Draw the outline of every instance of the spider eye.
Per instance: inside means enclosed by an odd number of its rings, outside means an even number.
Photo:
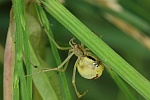
[[[100,66],[97,64],[99,63],[94,62],[93,65],[96,67]]]

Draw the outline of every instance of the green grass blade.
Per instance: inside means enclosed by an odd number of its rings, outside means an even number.
[[[15,60],[14,75],[14,87],[13,85],[14,90],[13,99],[15,100],[19,100],[19,72],[18,67],[23,67],[22,64],[22,38],[21,33],[23,32],[22,29],[22,24],[20,23],[21,17],[20,19],[19,13],[22,11],[17,10],[17,6],[20,2],[16,0],[14,0],[14,10],[16,25],[16,34],[15,43],[16,41],[15,50]]]
[[[15,0],[13,1],[14,7],[14,14],[16,23],[16,27],[15,42],[16,43],[15,48],[15,61],[14,76],[14,95],[13,93],[14,100],[19,100],[20,97],[22,100],[30,100],[31,98],[29,99],[29,95],[28,94],[26,85],[26,81],[24,73],[23,64],[22,58],[23,58],[22,52],[23,48],[23,34],[26,29],[25,28],[25,22],[24,7],[25,9],[24,4],[24,0]],[[21,96],[19,95],[21,92]],[[19,91],[20,89],[20,93]]]
[[[65,74],[66,73],[59,73],[60,80],[61,86],[62,89],[60,90],[64,90],[62,92],[64,96],[63,97],[64,100],[70,100],[71,98],[71,96],[67,82],[67,80]],[[44,27],[47,32],[48,37],[52,37],[53,39],[53,35],[52,32],[50,28],[50,24],[43,9],[39,6],[37,6],[41,22],[42,23]],[[58,67],[61,63],[61,60],[57,49],[54,43],[50,40],[49,39],[52,49],[52,53],[53,51],[54,57],[57,65]]]
[[[137,71],[129,64],[115,52],[106,44],[100,39],[90,30],[84,25],[76,18],[64,7],[57,1],[55,0],[48,1],[50,0],[45,0],[45,2],[43,2],[45,9],[57,20],[73,34],[77,38],[83,43],[100,58],[107,66],[111,67],[113,71],[114,71],[121,77],[146,99],[150,99],[150,82]]]
[[[23,35],[24,37],[23,41],[24,40],[23,44],[24,46],[24,55],[27,72],[27,75],[30,75],[32,72],[32,67],[30,61],[30,55],[29,42],[29,38],[27,32],[27,30],[25,30]],[[26,81],[27,85],[28,95],[30,99],[31,100],[32,100],[32,77],[27,77],[27,83]]]

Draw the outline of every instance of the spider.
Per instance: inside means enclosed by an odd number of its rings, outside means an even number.
[[[77,89],[75,81],[76,69],[78,70],[79,74],[83,77],[87,79],[96,79],[100,77],[101,76],[104,69],[104,64],[97,58],[99,57],[97,57],[90,52],[88,50],[90,49],[83,47],[85,46],[81,43],[82,44],[78,44],[74,42],[75,38],[72,38],[69,42],[69,44],[71,47],[72,48],[68,47],[69,48],[65,47],[61,47],[49,36],[48,36],[53,43],[55,44],[58,49],[63,50],[69,50],[68,56],[58,67],[50,69],[45,69],[38,72],[42,72],[50,71],[54,70],[64,72],[66,69],[68,65],[70,59],[73,55],[77,56],[77,59],[74,66],[73,70],[72,83],[76,93],[78,97],[79,98],[80,98],[85,95],[88,91],[88,89],[81,94]],[[62,70],[61,68],[64,66],[64,67]]]

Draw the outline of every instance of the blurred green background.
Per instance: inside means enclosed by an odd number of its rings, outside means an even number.
[[[145,77],[150,81],[150,72],[149,74],[150,66],[150,38],[149,40],[150,32],[150,1],[148,0],[109,0],[64,0],[66,1],[61,1],[66,8],[73,14],[82,22],[98,35],[102,35],[102,40],[107,44],[137,70]],[[95,80],[87,80],[83,78],[78,74],[76,76],[76,83],[78,88],[81,93],[88,88],[91,90],[80,100],[92,100],[90,99],[97,100],[127,100],[125,94],[120,90],[111,77],[107,72],[107,68],[99,79]],[[0,80],[3,80],[3,59],[4,59],[3,55],[6,41],[7,31],[9,24],[9,14],[11,6],[11,1],[7,0],[1,0],[0,3]],[[57,43],[62,44],[67,44],[69,40],[74,36],[53,18],[49,14],[48,16],[52,26],[52,30]],[[76,57],[73,57],[70,62],[67,70],[65,71],[70,90],[72,95],[75,100],[77,99],[74,89],[71,82],[72,78],[72,72]],[[129,87],[138,100],[143,100],[144,98],[139,95],[136,91],[129,86]],[[3,91],[3,81],[0,81],[0,99],[2,99]],[[65,59],[67,56],[67,52],[60,51],[61,59]],[[52,51],[47,51],[50,52]]]

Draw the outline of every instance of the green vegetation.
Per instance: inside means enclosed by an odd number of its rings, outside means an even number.
[[[80,99],[86,100],[90,99],[99,100],[99,99],[106,100],[141,100],[145,99],[150,100],[150,82],[148,81],[150,78],[149,69],[150,47],[149,16],[149,1],[147,0],[134,2],[129,0],[123,1],[125,0],[108,2],[84,0],[86,1],[76,0],[67,0],[62,4],[55,0],[47,0],[35,2],[20,0],[13,0],[13,8],[11,11],[9,24],[5,25],[8,17],[8,13],[0,16],[1,21],[0,26],[0,33],[7,33],[6,26],[9,30],[7,40],[6,51],[5,55],[0,57],[1,67],[4,63],[3,62],[5,56],[5,66],[4,71],[5,75],[4,79],[10,77],[9,81],[4,80],[4,82],[8,82],[10,87],[4,88],[5,92],[1,91],[1,95],[6,92],[2,97],[9,97],[12,93],[14,100],[35,100],[51,100],[49,99],[58,100],[76,100],[77,98],[73,87],[71,83],[72,72],[75,61],[74,57],[70,62],[67,69],[64,73],[55,71],[39,73],[39,70],[57,67],[67,56],[67,51],[58,51],[56,47],[48,37],[50,36],[55,39],[60,46],[67,47],[69,46],[68,42],[72,37],[76,37],[78,43],[82,42],[87,47],[102,60],[106,67],[102,76],[96,80],[87,80],[83,78],[77,73],[76,78],[76,83],[81,93],[88,88],[91,90],[83,97]],[[0,34],[0,55],[3,55],[4,46],[6,43],[5,34]],[[7,7],[8,1],[0,2],[0,6],[8,12]],[[9,76],[5,71],[14,73]],[[1,31],[2,25],[5,30]],[[5,91],[13,89],[8,93]],[[98,37],[102,34],[102,39]],[[1,83],[1,88],[3,88],[3,84]],[[9,52],[13,52],[10,55]],[[0,79],[3,79],[1,75]],[[6,87],[8,85],[4,83]],[[3,70],[2,66],[1,70]]]

